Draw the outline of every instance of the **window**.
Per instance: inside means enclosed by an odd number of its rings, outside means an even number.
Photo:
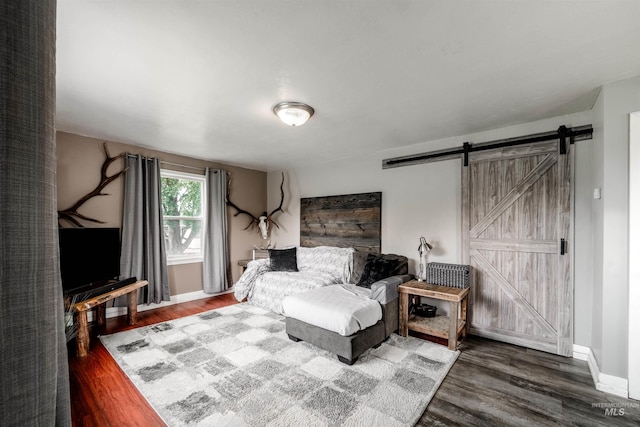
[[[204,176],[165,170],[161,170],[161,177],[162,205],[164,224],[164,237],[168,263],[173,264],[203,261],[203,236],[204,230],[205,206],[204,199],[206,182]]]

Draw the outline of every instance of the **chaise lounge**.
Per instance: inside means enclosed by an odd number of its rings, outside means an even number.
[[[285,321],[286,331],[290,339],[296,342],[302,340],[335,354],[341,362],[352,365],[360,355],[370,348],[378,346],[398,329],[398,317],[399,302],[397,289],[399,285],[411,279],[410,275],[398,275],[381,280],[372,285],[370,289],[362,289],[369,292],[360,294],[380,310],[379,320],[370,325],[364,324],[360,320],[367,317],[374,309],[363,310],[359,307],[334,304],[335,298],[344,297],[355,290],[356,285],[335,285],[290,296],[283,301],[286,317]],[[327,320],[327,315],[332,315],[345,321],[335,321]],[[323,294],[328,298],[317,298]]]
[[[290,339],[296,342],[302,340],[335,354],[341,362],[351,365],[369,348],[378,346],[398,329],[398,313],[399,307],[398,286],[412,278],[407,274],[407,258],[402,256],[365,254],[366,258],[362,271],[358,271],[358,259],[362,254],[354,255],[355,278],[359,278],[357,284],[347,284],[333,285],[292,295],[284,299],[282,305],[285,315],[286,331]]]
[[[399,255],[362,253],[351,248],[321,247],[301,247],[270,251],[270,259],[252,261],[235,287],[235,297],[240,301],[246,298],[251,304],[286,316],[286,330],[292,340],[297,341],[303,340],[333,353],[344,363],[353,364],[364,351],[381,343],[398,329],[398,311],[399,301],[397,289],[399,285],[409,280],[407,258]]]

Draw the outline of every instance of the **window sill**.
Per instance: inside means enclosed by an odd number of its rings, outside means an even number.
[[[188,258],[185,258],[167,259],[167,264],[168,266],[175,265],[187,264],[198,263],[202,263],[204,258],[200,257],[190,258],[192,257]]]

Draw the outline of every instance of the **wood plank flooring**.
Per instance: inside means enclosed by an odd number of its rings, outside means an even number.
[[[546,426],[550,425],[577,426],[640,426],[640,402],[621,398],[596,390],[586,362],[468,335],[460,346],[461,354],[441,385],[417,426],[463,425],[468,426]],[[619,408],[614,414],[605,415],[605,408],[593,406],[600,404],[620,404],[624,406],[623,416]]]
[[[138,426],[142,427],[161,426],[166,425],[116,363],[96,336],[98,331],[91,330],[90,350],[88,356],[81,358],[75,358],[75,345],[69,345],[69,366],[72,420],[75,427],[112,427]],[[166,321],[226,306],[237,302],[231,293],[219,296],[175,305],[152,310],[138,312],[137,323],[133,326],[128,325],[126,316],[108,319],[102,334],[108,334]]]
[[[595,390],[586,362],[562,357],[475,337],[467,337],[461,346],[461,355],[445,379],[417,426],[501,426],[505,425],[526,426],[570,425],[591,426],[640,426],[640,402],[618,398]],[[73,346],[69,348],[69,359],[73,426],[165,426],[163,422],[114,361],[92,331],[89,356],[81,359],[75,358]],[[137,326],[126,325],[126,316],[109,319],[103,332],[107,334],[170,320],[236,303],[232,293],[210,298],[138,313]],[[600,403],[631,405],[636,407],[624,407],[624,415],[620,414],[622,408],[617,408],[617,416],[605,414],[605,409],[591,406]]]

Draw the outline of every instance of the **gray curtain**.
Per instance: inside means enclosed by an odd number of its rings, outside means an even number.
[[[71,426],[68,366],[64,325],[64,309],[59,264],[57,228],[55,120],[55,28],[56,0],[24,0],[0,2],[0,300],[0,426]]]
[[[221,169],[207,169],[206,174],[208,194],[207,195],[206,224],[204,248],[203,275],[203,288],[205,293],[219,293],[229,288],[230,268],[227,229],[227,209],[226,205],[227,173]]]
[[[135,276],[140,280],[149,280],[149,285],[141,290],[139,302],[152,303],[158,303],[170,300],[163,227],[160,167],[160,160],[152,158],[146,158],[139,156],[126,156],[126,165],[122,237],[121,264],[121,275],[126,278]],[[118,299],[117,305],[125,305],[127,301]]]

